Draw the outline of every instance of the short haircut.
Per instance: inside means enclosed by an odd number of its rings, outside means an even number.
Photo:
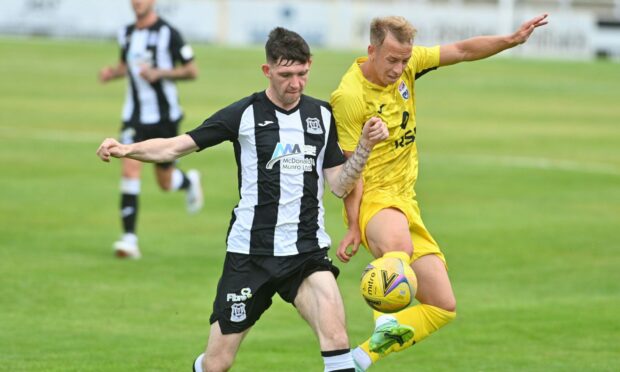
[[[370,41],[371,45],[378,46],[382,45],[388,33],[392,34],[400,43],[405,43],[412,44],[417,31],[410,22],[401,16],[389,16],[385,17],[379,17],[372,20],[370,27]]]
[[[303,63],[309,62],[311,58],[310,48],[304,39],[299,34],[281,27],[276,27],[270,32],[268,40],[265,45],[266,59],[269,64],[281,64],[290,65],[296,62]]]

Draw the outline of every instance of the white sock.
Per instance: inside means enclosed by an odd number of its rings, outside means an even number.
[[[184,177],[182,171],[177,168],[176,168],[172,171],[171,180],[171,191],[175,191],[179,189],[183,183]]]
[[[323,357],[325,366],[324,370],[325,372],[351,369],[355,370],[355,365],[350,349],[344,349],[342,350],[338,350],[326,352],[321,353]]]
[[[203,372],[202,366],[202,362],[204,355],[204,353],[201,353],[196,359],[194,363],[193,370],[195,372]]]
[[[140,179],[127,178],[123,177],[121,179],[120,185],[120,189],[122,193],[132,195],[136,195],[140,194],[141,188],[141,183]]]
[[[370,357],[364,350],[359,347],[357,347],[351,352],[354,360],[357,364],[360,367],[365,371],[370,367],[372,363],[372,359]]]
[[[137,244],[138,239],[136,234],[132,233],[126,233],[122,235],[122,240],[132,244]]]

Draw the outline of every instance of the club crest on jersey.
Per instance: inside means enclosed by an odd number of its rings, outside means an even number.
[[[400,93],[404,100],[408,100],[410,96],[409,91],[405,82],[406,81],[401,81],[398,87],[399,93]]]
[[[320,122],[318,118],[308,118],[306,119],[307,127],[307,133],[312,134],[322,134],[323,132],[322,128],[321,127]]]
[[[299,144],[282,143],[278,142],[272,155],[271,159],[266,165],[266,169],[272,169],[277,162],[280,162],[280,168],[284,170],[294,170],[308,172],[312,171],[313,167],[315,166],[316,146]],[[312,156],[306,159],[305,155]]]

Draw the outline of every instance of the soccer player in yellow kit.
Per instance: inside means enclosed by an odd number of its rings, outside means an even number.
[[[396,16],[376,18],[371,23],[368,56],[356,59],[343,77],[337,90],[332,93],[331,103],[337,124],[339,143],[347,156],[355,150],[363,124],[372,116],[381,118],[388,125],[389,139],[375,146],[357,188],[344,200],[348,223],[348,231],[337,249],[337,258],[347,263],[356,252],[361,241],[374,257],[394,256],[410,263],[418,279],[417,299],[419,304],[391,315],[375,312],[376,326],[372,336],[353,351],[358,368],[365,370],[373,363],[393,351],[400,351],[420,341],[455,318],[456,302],[447,272],[445,257],[423,223],[414,190],[418,172],[418,159],[416,142],[415,83],[417,78],[441,66],[486,58],[525,42],[537,27],[547,24],[547,15],[543,14],[524,23],[513,34],[502,36],[480,36],[454,43],[432,47],[412,46],[416,30],[405,18]]]

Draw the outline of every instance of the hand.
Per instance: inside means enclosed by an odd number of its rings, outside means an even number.
[[[101,160],[105,162],[109,162],[111,157],[120,158],[124,157],[127,153],[127,146],[121,144],[116,140],[112,138],[106,138],[102,143],[97,150],[96,154]]]
[[[522,24],[520,27],[512,36],[516,44],[521,44],[527,41],[530,36],[533,32],[535,28],[548,24],[547,18],[549,14],[542,14]]]
[[[116,74],[113,68],[109,66],[105,66],[107,67],[102,68],[99,73],[99,79],[101,83],[104,83],[115,78]]]
[[[140,72],[140,76],[146,80],[151,83],[154,83],[158,81],[162,78],[161,70],[152,67],[147,65],[146,65],[142,67]]]
[[[337,250],[336,255],[341,262],[347,263],[357,252],[359,248],[361,241],[361,234],[359,230],[360,229],[354,230],[349,229],[341,241],[339,245]],[[352,246],[349,252],[348,248],[349,246]]]
[[[362,139],[365,140],[365,144],[370,148],[374,147],[378,143],[388,138],[389,132],[386,125],[380,118],[376,117],[371,117],[365,124],[362,131]]]

